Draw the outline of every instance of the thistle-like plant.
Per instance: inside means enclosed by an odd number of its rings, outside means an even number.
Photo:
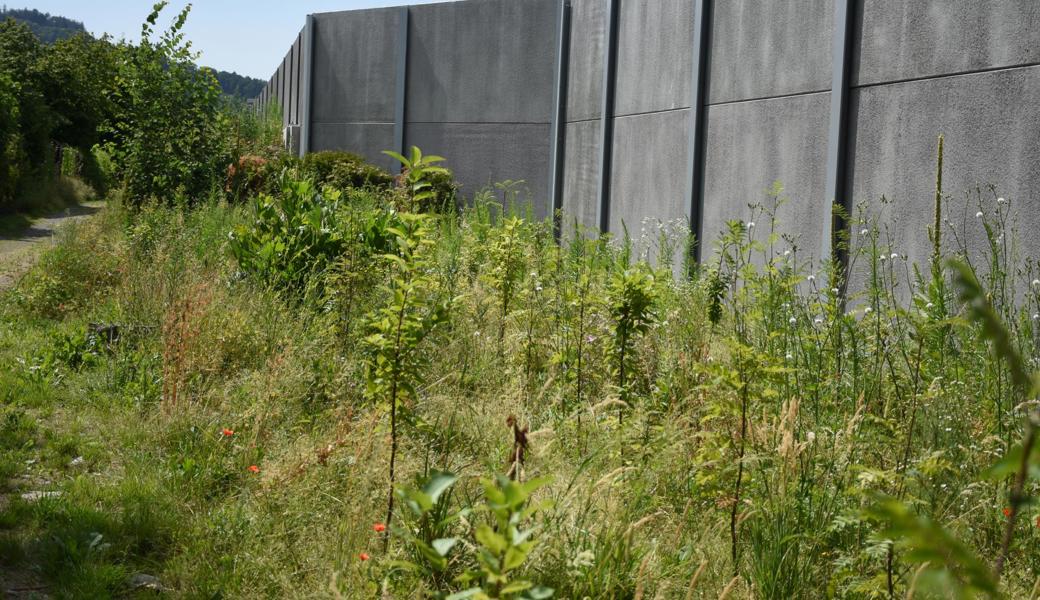
[[[391,424],[391,446],[388,472],[389,488],[386,525],[392,522],[394,500],[395,466],[399,435],[398,426],[400,403],[415,399],[416,389],[426,362],[420,346],[434,328],[447,319],[449,306],[439,290],[438,281],[428,273],[428,252],[433,242],[428,236],[425,217],[421,215],[401,214],[399,225],[388,229],[395,237],[395,252],[382,255],[389,264],[389,282],[385,287],[386,303],[368,318],[369,335],[363,339],[368,349],[366,360],[366,396],[373,401],[382,402],[389,408]],[[389,539],[388,535],[384,540],[385,546]]]

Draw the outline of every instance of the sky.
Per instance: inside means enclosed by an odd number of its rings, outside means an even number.
[[[304,25],[306,15],[312,13],[411,4],[427,4],[439,0],[195,0],[184,31],[196,51],[201,52],[199,63],[220,70],[231,71],[265,80],[270,77]],[[139,38],[141,25],[151,10],[155,0],[0,0],[9,9],[29,8],[83,22],[87,30],[96,35],[107,33],[118,39],[123,38],[134,41]],[[172,0],[160,16],[158,26],[168,25],[188,1]]]

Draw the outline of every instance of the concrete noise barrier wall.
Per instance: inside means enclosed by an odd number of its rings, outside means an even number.
[[[729,219],[747,219],[749,203],[763,203],[774,182],[782,182],[787,200],[778,214],[783,230],[804,258],[829,259],[835,228],[830,209],[835,201],[853,211],[859,202],[884,213],[896,248],[918,262],[928,257],[927,225],[931,222],[936,137],[946,137],[945,189],[957,193],[990,182],[1018,206],[1022,232],[1040,224],[1040,4],[1037,0],[472,0],[457,2],[312,15],[258,99],[259,106],[280,106],[284,124],[302,127],[302,152],[335,149],[355,151],[387,169],[397,166],[380,151],[415,146],[447,157],[466,196],[494,182],[522,180],[538,216],[562,210],[564,223],[576,221],[620,235],[624,228],[635,235],[646,221],[687,221],[703,241],[701,253],[710,255],[712,241]],[[1024,254],[1037,256],[1040,237],[1026,236]],[[982,229],[964,226],[969,243],[981,243]]]

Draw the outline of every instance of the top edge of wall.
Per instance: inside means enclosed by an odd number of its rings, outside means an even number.
[[[369,12],[392,11],[398,10],[402,8],[408,8],[423,9],[429,7],[443,7],[447,5],[466,4],[491,4],[495,3],[506,4],[514,4],[520,0],[443,0],[443,1],[420,4],[412,4],[404,3],[397,5],[360,9],[356,9],[310,13],[311,16],[318,17],[331,15],[352,14]]]

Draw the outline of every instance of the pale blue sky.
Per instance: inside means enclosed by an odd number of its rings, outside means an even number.
[[[407,4],[425,4],[441,0],[196,0],[184,30],[195,50],[203,53],[199,62],[211,67],[267,80],[274,71],[303,26],[307,14],[312,13]],[[143,22],[154,4],[154,0],[0,0],[8,9],[29,8],[82,21],[88,30],[97,35],[107,32],[116,38],[137,39]],[[183,0],[172,0],[161,16],[159,25],[166,26],[187,2]]]

